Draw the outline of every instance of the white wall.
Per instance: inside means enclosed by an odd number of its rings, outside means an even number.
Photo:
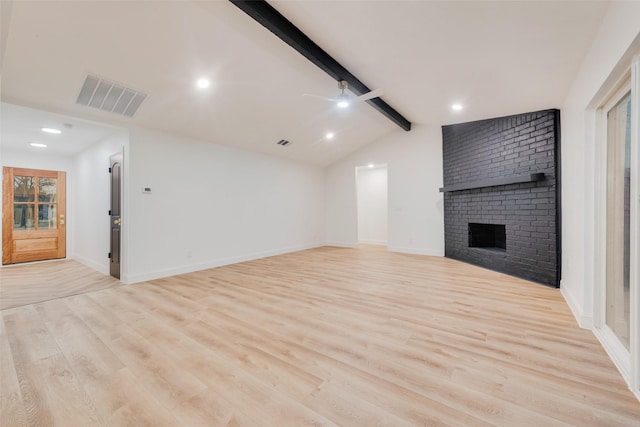
[[[2,166],[23,168],[30,168],[34,169],[72,172],[73,168],[73,160],[71,157],[50,155],[43,151],[35,151],[36,149],[25,151],[19,151],[2,149],[0,153],[0,163]]]
[[[593,323],[594,259],[597,250],[594,240],[596,209],[594,202],[595,186],[595,115],[590,105],[599,93],[616,66],[640,31],[640,2],[611,2],[590,50],[584,60],[561,110],[561,122],[562,140],[561,144],[562,174],[562,272],[561,291],[581,326],[589,328]]]
[[[388,168],[388,197],[389,215],[388,248],[393,251],[442,256],[444,252],[443,198],[437,189],[442,186],[442,137],[440,128],[421,125],[415,125],[410,132],[399,130],[371,144],[326,168],[325,175],[326,240],[328,244],[342,246],[355,246],[358,240],[357,233],[357,213],[355,167],[363,165],[386,163]]]
[[[73,182],[74,178],[73,159],[70,157],[47,155],[46,151],[39,152],[34,149],[27,151],[18,151],[2,149],[0,152],[0,166],[5,167],[27,168],[45,170],[62,171],[66,172],[66,221],[69,226],[66,227],[66,240],[67,244],[66,251],[67,258],[71,258],[74,250],[73,243],[73,238],[74,232],[72,224],[75,219],[73,212]],[[0,185],[0,200],[2,196],[2,185]],[[0,220],[2,215],[0,211]]]
[[[167,134],[132,128],[130,135],[129,181],[129,241],[128,250],[129,270],[122,278],[127,282],[135,282],[318,246],[324,242],[323,170],[319,167],[302,165],[268,156]],[[151,187],[153,194],[142,194],[142,187]]]
[[[110,249],[110,218],[108,214],[110,207],[110,189],[109,158],[113,153],[124,152],[123,178],[126,184],[127,176],[127,153],[129,141],[128,132],[122,131],[114,134],[92,145],[74,157],[75,166],[74,205],[74,247],[73,258],[105,274],[109,274],[109,260],[107,256]],[[122,239],[124,248],[127,241],[123,225],[123,234]],[[123,214],[123,221],[126,225],[127,215]],[[122,272],[126,271],[126,264],[121,266]],[[128,204],[124,203],[125,212]]]
[[[387,177],[387,170],[386,166],[372,168],[359,168],[357,171],[357,196],[358,240],[361,243],[376,244],[387,244],[388,228]]]

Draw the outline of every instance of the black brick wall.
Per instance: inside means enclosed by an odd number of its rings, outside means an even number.
[[[444,187],[542,172],[546,175],[544,181],[488,187],[444,193],[445,241],[445,256],[548,285],[558,287],[560,278],[559,211],[558,207],[559,185],[556,181],[557,154],[559,150],[559,110],[548,110],[506,117],[453,125],[443,126],[443,155]],[[487,249],[469,247],[468,227],[469,223],[504,224],[506,228],[506,252]]]

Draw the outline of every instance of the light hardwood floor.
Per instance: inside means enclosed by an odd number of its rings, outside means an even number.
[[[121,285],[120,281],[112,277],[104,275],[74,260],[58,260],[46,262],[8,265],[0,268],[0,309],[10,308],[93,291]]]
[[[640,403],[631,395],[608,357],[590,332],[579,329],[558,291],[447,259],[389,253],[379,248],[346,249],[326,247],[218,268],[135,285],[117,287],[4,310],[0,324],[0,405],[2,426],[307,426],[610,426],[640,426]]]

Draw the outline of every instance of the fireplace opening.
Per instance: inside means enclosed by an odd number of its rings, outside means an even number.
[[[469,247],[473,247],[497,250],[500,251],[506,251],[506,236],[505,225],[474,223],[469,223]]]

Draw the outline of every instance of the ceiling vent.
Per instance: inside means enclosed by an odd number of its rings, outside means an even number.
[[[277,142],[277,144],[282,146],[286,146],[290,144],[290,141],[282,139],[281,140]]]
[[[78,104],[129,117],[133,117],[144,100],[146,99],[147,95],[136,90],[124,87],[124,86],[92,75],[88,75],[81,89],[76,102]]]

